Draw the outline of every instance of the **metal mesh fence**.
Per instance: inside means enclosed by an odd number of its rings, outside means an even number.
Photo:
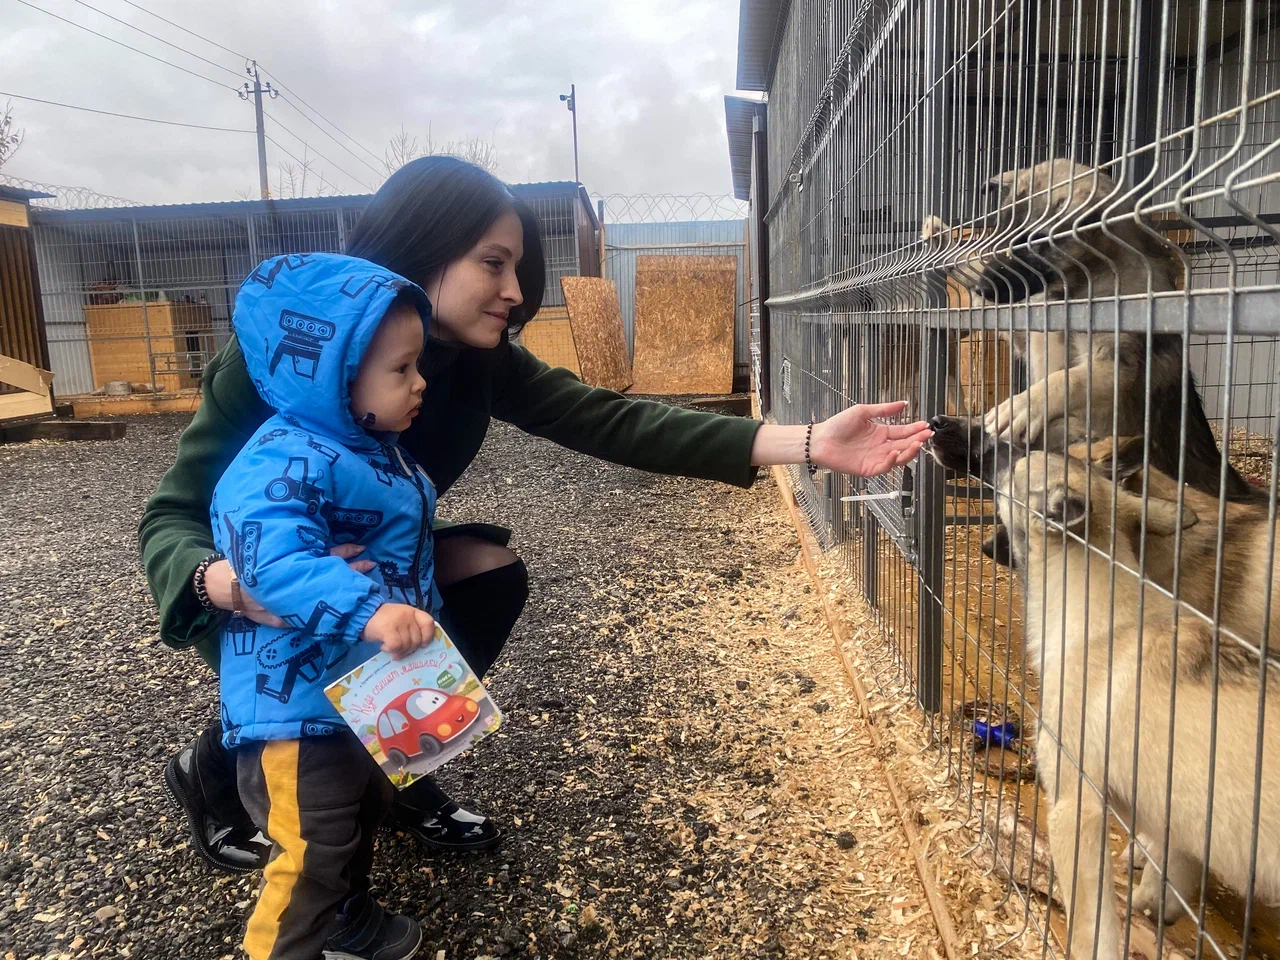
[[[154,207],[113,210],[33,210],[33,232],[56,395],[63,397],[103,392],[107,384],[129,383],[131,392],[172,393],[196,388],[204,366],[231,336],[231,311],[240,282],[262,259],[286,253],[340,252],[368,200],[366,196],[319,201],[276,201],[269,209],[258,203],[201,205],[195,213]],[[580,273],[580,222],[576,192],[563,196],[534,196],[527,199],[539,218],[547,267],[546,306],[563,306],[559,277]]]
[[[1046,956],[1120,957],[1140,940],[1193,957],[1279,956],[1280,719],[1271,682],[1280,314],[1280,116],[1280,6],[1253,0],[817,0],[786,5],[768,95],[767,181],[752,185],[767,233],[768,311],[755,322],[764,404],[779,422],[820,421],[853,403],[908,398],[908,417],[939,417],[932,456],[876,480],[793,472],[799,500],[823,544],[840,548],[853,579],[877,611],[878,631],[898,679],[913,689],[969,822],[981,831],[980,861],[996,865]]]

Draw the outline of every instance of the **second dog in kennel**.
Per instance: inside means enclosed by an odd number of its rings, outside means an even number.
[[[1141,220],[1114,180],[1105,173],[1065,159],[1053,159],[1027,169],[1010,170],[993,177],[985,186],[992,208],[968,240],[934,216],[926,219],[921,236],[927,241],[953,243],[955,251],[942,257],[952,276],[987,304],[1042,302],[1175,291],[1179,269],[1170,247]],[[1028,364],[1029,388],[1004,400],[985,415],[988,429],[1016,441],[1034,442],[1044,436],[1047,449],[1063,450],[1064,443],[1113,434],[1120,436],[1147,434],[1151,437],[1151,464],[1176,477],[1181,447],[1186,449],[1184,480],[1199,489],[1218,494],[1222,459],[1193,376],[1188,370],[1184,405],[1183,340],[1179,334],[1151,334],[1098,332],[1042,333],[1015,330],[1010,338],[1015,353]],[[1256,495],[1248,483],[1228,464],[1224,494],[1231,499],[1248,499]]]
[[[1202,518],[1187,497],[1182,506],[1157,494],[1178,489],[1149,483],[1147,501],[1125,487],[1141,457],[1115,457],[1091,470],[1084,460],[1041,451],[1020,452],[1007,441],[992,439],[979,423],[941,416],[935,420],[931,454],[946,467],[975,474],[992,486],[1022,581],[1028,658],[1040,674],[1040,715],[1037,732],[1038,777],[1049,801],[1049,846],[1070,919],[1071,957],[1117,959],[1124,940],[1114,899],[1112,862],[1107,850],[1109,802],[1143,838],[1163,838],[1168,827],[1167,874],[1169,885],[1196,906],[1207,825],[1211,827],[1210,867],[1221,880],[1243,892],[1250,878],[1255,798],[1259,802],[1255,898],[1268,903],[1280,898],[1280,696],[1274,683],[1259,721],[1260,659],[1247,644],[1225,635],[1216,642],[1209,624],[1137,580],[1144,514],[1148,545],[1169,551],[1176,534],[1216,523],[1216,516]],[[1234,588],[1225,598],[1248,609],[1223,611],[1222,621],[1239,627],[1242,641],[1264,632],[1255,610]],[[1246,554],[1268,537],[1265,524],[1248,517],[1224,533]],[[1158,906],[1161,878],[1149,863],[1134,900],[1138,908]],[[1182,570],[1189,596],[1201,601],[1214,566],[1198,564]],[[1267,586],[1269,566],[1244,576],[1256,591]],[[1220,732],[1211,748],[1207,721],[1212,715]],[[1152,860],[1162,863],[1166,852],[1156,849]]]

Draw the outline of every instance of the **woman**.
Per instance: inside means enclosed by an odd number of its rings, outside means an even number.
[[[489,173],[452,157],[427,157],[406,164],[379,189],[350,237],[346,252],[379,264],[422,285],[432,303],[431,331],[419,366],[427,382],[422,414],[400,440],[431,476],[442,496],[480,450],[491,416],[595,458],[656,472],[750,486],[760,465],[808,463],[849,474],[875,475],[912,459],[929,433],[926,423],[887,426],[870,420],[900,413],[905,404],[853,407],[819,425],[782,426],[685,410],[584,385],[567,370],[550,368],[507,339],[539,311],[545,284],[544,260],[536,217]],[[193,646],[207,662],[216,663],[219,621],[232,606],[229,563],[214,553],[208,506],[215,483],[245,441],[271,413],[250,382],[239,346],[233,339],[209,364],[202,379],[202,405],[180,440],[177,460],[149,502],[138,535],[148,581],[159,606],[162,640],[174,647]],[[480,676],[494,663],[527,598],[527,570],[508,544],[509,530],[489,524],[441,524],[436,527],[436,578],[443,598],[442,623]],[[216,722],[168,763],[165,785],[187,814],[197,850],[217,868],[243,872],[261,867],[268,853],[236,797],[234,763],[220,746],[221,725]],[[400,794],[395,820],[432,850],[477,850],[495,846],[501,833],[491,820],[458,807],[427,778]],[[357,557],[360,547],[334,550],[365,572],[379,559]],[[261,623],[280,623],[246,595],[245,613]]]

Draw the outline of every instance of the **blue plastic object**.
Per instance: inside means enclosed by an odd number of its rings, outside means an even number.
[[[973,733],[976,740],[980,743],[989,746],[995,745],[1004,748],[1013,748],[1020,736],[1017,724],[1010,722],[998,725],[990,724],[980,721],[973,721]]]

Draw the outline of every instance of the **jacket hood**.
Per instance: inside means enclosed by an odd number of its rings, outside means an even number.
[[[397,296],[407,293],[415,302],[427,330],[432,308],[422,288],[370,261],[333,254],[305,254],[274,257],[261,263],[241,285],[235,303],[233,324],[249,373],[261,397],[288,422],[313,429],[358,448],[377,445],[375,440],[356,424],[350,409],[350,385],[383,317]]]

